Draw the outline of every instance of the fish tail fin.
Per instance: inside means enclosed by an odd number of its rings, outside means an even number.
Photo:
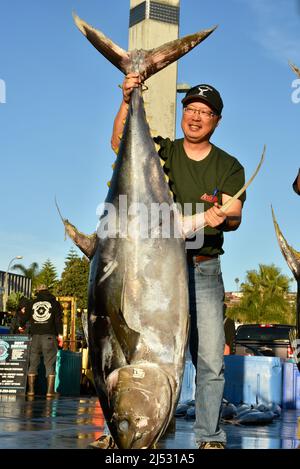
[[[211,34],[212,34],[217,27],[218,26],[198,32],[166,43],[158,47],[148,51],[145,51],[145,66],[139,71],[143,78],[145,80],[182,57],[203,41]]]
[[[94,28],[83,20],[81,19],[73,12],[73,18],[75,23],[78,28],[82,33],[101,54],[114,65],[125,74],[129,73],[131,61],[129,53],[120,47],[107,37],[100,31]]]
[[[145,80],[177,60],[186,54],[206,38],[215,30],[217,26],[184,37],[164,44],[158,47],[148,51],[142,50],[127,51],[121,48],[101,32],[90,25],[73,13],[74,20],[77,27],[99,52],[126,75],[131,72],[139,72],[143,80]]]

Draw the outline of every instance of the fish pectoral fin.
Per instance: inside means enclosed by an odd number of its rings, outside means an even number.
[[[120,308],[118,314],[114,312],[110,312],[110,318],[113,330],[118,341],[121,347],[127,362],[130,363],[133,355],[136,350],[137,345],[141,334],[137,332],[129,327],[124,317],[123,313]]]

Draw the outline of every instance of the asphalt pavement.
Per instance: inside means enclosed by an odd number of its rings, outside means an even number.
[[[107,431],[100,405],[96,396],[70,397],[62,397],[48,400],[42,396],[38,396],[31,400],[25,397],[1,396],[0,401],[0,449],[87,449],[89,444],[98,438]],[[300,445],[300,438],[298,424],[300,417],[300,409],[282,410],[281,417],[274,420],[270,425],[237,425],[230,423],[222,424],[227,436],[227,449],[294,449]],[[188,420],[182,417],[174,419],[167,433],[163,436],[158,445],[158,449],[196,449],[193,430],[194,420]]]

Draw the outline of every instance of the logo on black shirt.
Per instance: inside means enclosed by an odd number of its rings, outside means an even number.
[[[33,316],[32,316],[35,321],[40,322],[45,322],[50,318],[51,314],[50,310],[52,306],[50,302],[46,301],[42,301],[34,303],[33,307],[32,307],[34,311]]]

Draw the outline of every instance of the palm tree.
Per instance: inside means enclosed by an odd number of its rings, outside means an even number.
[[[241,288],[243,295],[240,304],[236,307],[238,315],[242,316],[244,321],[262,323],[262,322],[289,323],[292,321],[292,311],[289,303],[285,295],[289,290],[290,279],[286,276],[280,273],[280,269],[273,264],[269,265],[259,264],[259,271],[253,270],[247,272],[246,282],[241,284]]]
[[[32,285],[32,289],[34,289],[36,285],[37,281],[37,277],[39,273],[39,266],[37,262],[33,262],[27,269],[23,264],[15,264],[12,266],[12,270],[18,270],[26,277],[31,279]]]

